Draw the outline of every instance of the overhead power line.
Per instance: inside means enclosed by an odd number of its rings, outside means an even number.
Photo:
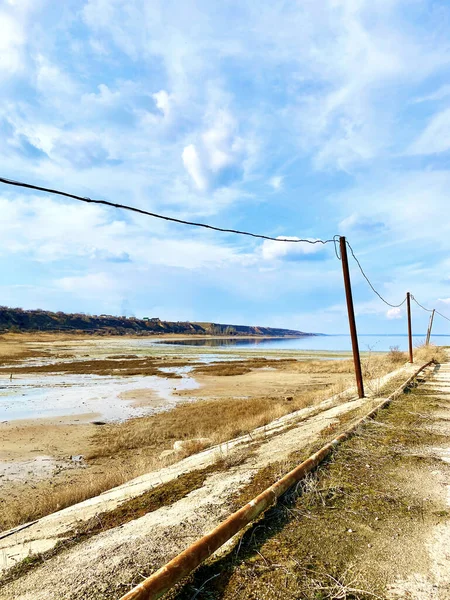
[[[401,303],[397,304],[393,304],[384,299],[378,291],[374,287],[366,274],[363,269],[360,262],[356,256],[349,242],[347,241],[347,245],[362,274],[366,280],[370,287],[377,296],[387,305],[394,308],[398,308],[402,306],[406,301],[406,297]],[[429,313],[434,312],[442,317],[450,322],[450,318],[435,309],[428,309],[418,302],[412,293],[410,296],[418,306]]]
[[[389,302],[384,298],[381,295],[375,288],[364,271],[349,242],[347,240],[347,245],[363,276],[374,293],[387,305],[393,308],[398,308],[402,306],[406,301],[406,297],[401,303],[397,304],[393,304]]]
[[[304,238],[274,237],[256,233],[219,227],[204,223],[189,221],[152,212],[128,205],[102,200],[85,197],[55,189],[36,185],[0,177],[0,183],[12,186],[35,190],[74,199],[85,203],[102,205],[129,211],[159,219],[189,226],[198,227],[220,232],[241,235],[278,242],[290,243],[327,244],[333,242],[337,258],[341,258],[338,252],[337,245],[337,234],[331,239],[324,240],[320,239],[313,240]],[[357,264],[364,278],[372,290],[379,298],[384,303],[393,308],[400,308],[406,301],[406,297],[400,304],[394,304],[387,301],[375,288],[366,274],[348,241],[345,241],[353,258]],[[411,297],[419,307],[428,312],[432,312],[433,309],[428,309],[421,305],[412,294]],[[450,322],[450,318],[435,309],[434,312]]]
[[[429,309],[425,308],[422,304],[419,303],[413,294],[410,295],[414,302],[421,308],[425,311],[430,312],[430,313],[433,312],[433,309]]]
[[[450,317],[449,319],[448,317],[444,315],[440,312],[436,310],[435,309],[435,313],[439,315],[445,319],[449,321],[450,321]]]
[[[440,312],[435,309],[429,309],[428,309],[418,302],[416,298],[412,295],[411,296],[411,297],[417,305],[425,311],[430,312],[430,314],[434,310],[435,314],[437,314],[449,321],[450,321],[450,318],[446,316]]]
[[[101,200],[84,197],[58,190],[21,182],[0,177],[0,182],[8,185],[40,191],[73,199],[87,203],[103,205],[130,211],[163,220],[185,225],[203,228],[226,233],[230,233],[278,242],[291,243],[325,244],[329,243],[333,243],[333,239],[324,240],[318,239],[314,240],[297,238],[289,239],[286,237],[275,237],[244,231],[219,227],[203,223],[189,221],[151,212],[131,206],[112,202],[105,200]]]

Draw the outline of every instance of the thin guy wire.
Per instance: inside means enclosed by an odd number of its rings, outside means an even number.
[[[338,235],[334,235],[333,238],[334,247],[336,256],[338,260],[342,260],[341,259],[340,253],[338,249],[339,248],[338,243],[339,245],[339,240],[340,236]]]
[[[387,305],[394,308],[398,308],[402,306],[406,302],[406,298],[399,304],[393,304],[384,299],[380,294],[374,287],[365,273],[350,244],[348,241],[346,241],[347,245],[363,276],[366,280],[373,292]]]
[[[92,199],[88,197],[83,197],[58,190],[16,181],[0,177],[0,182],[9,185],[31,189],[58,195],[88,203],[99,204],[130,211],[160,219],[185,225],[199,227],[222,232],[248,236],[277,242],[296,243],[322,244],[333,243],[333,239],[326,240],[293,239],[279,238],[243,231],[218,227],[203,223],[188,221],[151,212],[127,205],[119,204],[104,200]]]
[[[435,309],[428,309],[418,302],[416,298],[411,294],[411,297],[418,306],[424,310],[428,312],[434,312],[442,317],[447,320],[450,321],[450,318],[444,315]]]

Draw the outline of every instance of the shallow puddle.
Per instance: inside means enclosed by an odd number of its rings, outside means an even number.
[[[13,481],[23,481],[38,480],[43,478],[52,476],[56,470],[62,468],[63,461],[59,461],[49,456],[38,456],[32,459],[20,461],[0,461],[0,484]]]
[[[181,374],[181,379],[166,378],[155,376],[121,377],[103,376],[82,374],[58,375],[49,374],[32,376],[28,375],[17,376],[11,380],[5,378],[0,384],[0,421],[75,415],[93,413],[107,421],[121,420],[153,412],[155,408],[144,404],[137,406],[135,402],[128,400],[120,395],[135,389],[153,391],[161,401],[159,410],[169,407],[180,400],[173,391],[191,390],[200,387],[195,380],[187,375],[189,367],[166,368],[166,372]]]

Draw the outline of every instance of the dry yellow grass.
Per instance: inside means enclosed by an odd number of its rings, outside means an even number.
[[[202,400],[191,403],[187,402],[179,405],[169,412],[141,418],[103,428],[98,434],[96,456],[106,456],[119,452],[145,447],[159,451],[171,448],[175,440],[189,440],[199,438],[207,438],[211,440],[211,445],[237,437],[266,424],[279,417],[314,403],[317,399],[317,392],[309,392],[288,400],[280,398],[261,397],[244,399],[232,398],[221,400]]]
[[[13,363],[18,361],[22,361],[28,358],[32,358],[49,356],[49,353],[43,351],[39,352],[29,349],[20,336],[8,334],[0,336],[0,365]]]
[[[320,373],[338,373],[349,377],[342,377],[332,386],[309,389],[291,397],[256,397],[244,399],[232,398],[217,400],[202,400],[180,404],[171,411],[103,427],[98,430],[95,441],[95,450],[89,458],[88,464],[94,465],[73,475],[72,480],[56,484],[47,482],[37,485],[27,497],[20,496],[0,505],[0,530],[31,520],[91,497],[144,473],[199,451],[208,445],[226,441],[251,431],[293,411],[316,404],[325,398],[340,393],[354,384],[352,360],[278,362],[275,368],[315,374]],[[395,350],[388,354],[367,356],[363,361],[363,370],[367,389],[373,388],[380,377],[406,363],[407,355]],[[431,346],[415,350],[417,363],[433,359],[445,360],[445,352],[440,348]],[[185,445],[183,451],[161,461],[158,457],[163,450],[171,449],[176,440],[194,440],[205,437],[209,442],[195,442]],[[268,365],[252,361],[252,369]],[[241,364],[238,370],[250,366]]]
[[[115,470],[108,472],[102,473],[100,477],[90,474],[75,485],[71,482],[54,487],[45,483],[34,485],[32,498],[25,496],[0,503],[0,532],[20,524],[28,522],[95,496],[106,490],[121,484],[125,482],[134,476],[130,470],[119,471]]]
[[[434,359],[437,363],[447,360],[447,355],[446,350],[442,347],[431,344],[427,346],[423,344],[414,349],[414,361],[418,363],[423,363]]]
[[[173,373],[165,373],[159,370],[158,366],[184,366],[186,361],[162,361],[158,358],[148,357],[139,358],[133,355],[118,355],[115,357],[110,357],[105,359],[81,360],[77,360],[40,365],[22,365],[16,366],[0,367],[0,373],[27,374],[59,373],[70,374],[86,374],[122,376],[143,376],[156,375],[164,377],[180,378],[180,376]],[[32,352],[32,356],[36,357],[36,352]],[[66,358],[60,355],[54,358]],[[40,356],[50,356],[42,353]],[[20,361],[24,357],[20,355]]]

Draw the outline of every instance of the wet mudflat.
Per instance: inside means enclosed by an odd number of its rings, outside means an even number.
[[[120,420],[143,415],[157,407],[168,408],[176,402],[173,392],[177,390],[193,390],[199,385],[184,372],[178,379],[154,376],[120,376],[84,374],[72,374],[56,375],[52,373],[40,374],[25,374],[15,375],[13,379],[1,380],[0,391],[0,417],[3,422],[20,419],[36,419],[60,416],[88,414],[95,418],[107,421]],[[141,391],[141,396],[148,399],[148,404],[144,401],[138,402],[140,394],[130,395],[135,390]]]
[[[99,493],[143,473],[160,467],[198,449],[200,445],[208,445],[245,433],[278,417],[318,401],[329,393],[334,386],[346,387],[351,377],[352,362],[344,355],[332,358],[329,353],[320,353],[311,360],[311,353],[276,351],[264,352],[238,349],[167,347],[147,339],[99,338],[72,336],[3,336],[0,343],[0,502],[6,526],[27,520]],[[172,449],[181,440],[182,454]],[[70,456],[82,456],[81,462],[74,462]]]

